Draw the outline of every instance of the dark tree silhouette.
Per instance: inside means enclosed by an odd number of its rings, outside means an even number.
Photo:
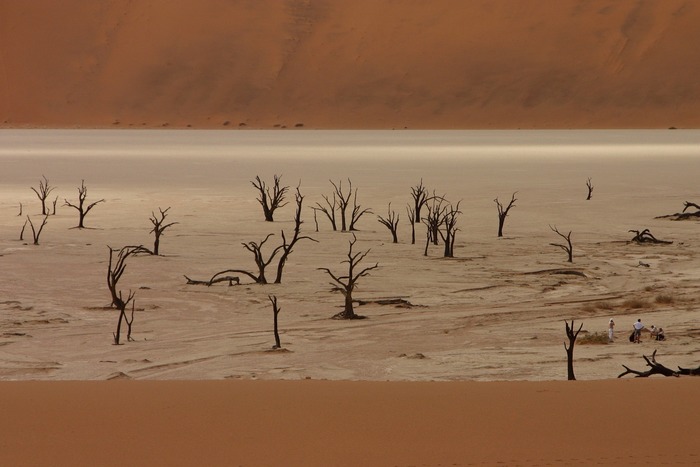
[[[329,181],[333,185],[334,191],[334,198],[336,201],[336,205],[340,212],[341,226],[341,231],[347,231],[347,209],[349,205],[349,201],[352,194],[352,182],[348,178],[349,188],[348,193],[343,193],[342,180],[336,185],[333,181]]]
[[[336,208],[338,203],[335,192],[332,195],[332,202],[328,195],[322,195],[326,205],[323,205],[317,202],[315,207],[312,207],[315,213],[314,215],[316,220],[316,213],[319,211],[325,214],[331,224],[333,231],[337,231],[336,212]],[[316,222],[317,232],[318,230],[318,225]]]
[[[354,319],[365,318],[354,313],[352,293],[357,286],[357,281],[362,277],[368,275],[370,271],[378,267],[378,263],[358,270],[358,266],[371,250],[354,253],[353,249],[357,239],[353,233],[353,238],[349,242],[348,259],[341,262],[348,264],[348,270],[347,275],[336,275],[327,268],[319,268],[327,273],[333,281],[331,284],[339,289],[343,294],[345,299],[344,310],[332,317],[335,319]]]
[[[219,282],[228,282],[230,286],[234,282],[239,283],[239,277],[231,274],[242,274],[249,277],[258,284],[267,284],[266,270],[279,253],[282,253],[278,262],[275,283],[281,283],[285,265],[297,242],[301,240],[310,240],[315,242],[316,240],[310,237],[301,235],[301,226],[303,222],[301,218],[302,207],[304,198],[297,187],[295,198],[297,206],[295,217],[295,228],[291,238],[288,240],[284,231],[281,231],[282,244],[273,249],[267,258],[265,256],[262,251],[263,246],[274,234],[270,233],[260,243],[252,242],[242,243],[243,246],[254,255],[254,260],[257,267],[257,273],[239,269],[228,269],[214,274],[209,280],[205,281],[192,279],[185,275],[188,284],[200,284],[209,286]]]
[[[693,368],[683,368],[679,366],[677,370],[673,370],[663,365],[655,360],[656,351],[655,349],[650,358],[644,355],[642,355],[650,369],[645,371],[640,371],[631,369],[625,365],[621,365],[626,369],[626,371],[617,376],[620,378],[628,374],[632,374],[637,375],[634,377],[647,377],[658,374],[668,377],[677,377],[682,375],[695,376],[700,376],[700,366]]]
[[[383,225],[388,228],[392,235],[393,243],[398,243],[397,231],[399,220],[399,216],[396,212],[391,209],[391,203],[389,203],[388,208],[388,213],[386,217],[378,216],[378,221]]]
[[[411,245],[415,244],[416,240],[415,231],[415,221],[414,223],[415,215],[415,208],[410,205],[410,204],[406,206],[406,208],[407,214],[410,221],[411,229]]]
[[[566,334],[569,340],[568,348],[565,342],[564,345],[567,355],[567,380],[576,380],[574,373],[573,360],[574,345],[577,337],[583,326],[582,322],[580,326],[577,331],[574,332],[574,320],[572,320],[570,325],[565,320],[566,330]]]
[[[77,204],[73,204],[66,199],[64,199],[64,205],[71,207],[77,210],[79,215],[79,222],[77,228],[84,229],[84,219],[91,209],[101,202],[105,202],[105,200],[101,199],[85,206],[85,202],[87,195],[87,188],[84,183],[84,180],[81,180],[81,185],[78,189],[78,193],[79,195]]]
[[[454,247],[456,232],[460,229],[456,228],[457,216],[462,213],[459,209],[459,201],[455,207],[451,205],[447,206],[440,220],[441,225],[445,229],[438,229],[438,232],[444,244],[444,257],[454,257]]]
[[[429,233],[428,241],[433,243],[434,245],[438,245],[440,237],[439,233],[447,207],[445,197],[435,196],[434,194],[430,198],[431,203],[425,205],[427,212],[426,216],[421,220],[426,226]]]
[[[590,200],[592,198],[592,194],[594,187],[592,184],[592,182],[590,176],[587,180],[586,184],[588,191],[587,197],[586,200]]]
[[[353,199],[353,206],[349,228],[350,231],[356,231],[357,229],[355,226],[356,224],[363,215],[367,213],[372,213],[371,209],[367,208],[363,209],[361,207],[357,202],[357,187],[354,192]]]
[[[672,241],[666,241],[657,239],[650,231],[649,229],[645,229],[641,231],[635,230],[629,230],[628,232],[636,234],[631,240],[631,242],[640,243],[670,244],[672,244]]]
[[[568,262],[573,262],[573,249],[571,239],[571,230],[565,235],[559,231],[556,226],[551,226],[550,224],[550,229],[566,241],[568,243],[564,244],[550,243],[550,245],[559,247],[567,253],[568,257]]]
[[[107,276],[107,283],[112,299],[112,304],[119,312],[119,316],[116,330],[113,334],[115,345],[120,345],[120,339],[122,322],[126,322],[128,327],[127,339],[131,341],[131,328],[134,317],[134,308],[132,303],[131,320],[126,316],[126,309],[128,305],[135,298],[135,292],[129,291],[126,298],[123,297],[121,290],[118,290],[118,283],[122,276],[126,268],[126,261],[130,256],[149,251],[140,246],[127,246],[117,250],[108,246],[109,252],[109,258]],[[117,252],[116,258],[113,257],[115,252]]]
[[[301,193],[299,187],[297,187],[295,195],[296,209],[294,221],[295,225],[294,232],[288,243],[284,230],[281,231],[282,244],[280,247],[282,253],[278,262],[277,271],[275,282],[278,284],[282,282],[283,269],[289,256],[292,252],[295,245],[299,240],[310,240],[314,242],[318,242],[316,240],[310,237],[300,235],[303,222],[301,219],[301,215],[304,198]]]
[[[23,215],[23,207],[22,203],[19,203],[19,212],[17,216],[20,217]]]
[[[428,199],[427,190],[425,186],[423,186],[423,182],[422,177],[418,185],[411,187],[411,195],[414,201],[413,210],[414,215],[411,219],[412,223],[421,223],[421,210],[423,206],[427,203]]]
[[[43,219],[41,225],[36,228],[35,227],[30,217],[31,216],[27,216],[27,220],[25,223],[25,227],[28,222],[32,231],[33,241],[33,245],[39,245],[39,238],[43,230],[43,229],[47,222],[49,215],[45,214]],[[20,235],[20,240],[23,240],[24,226]]]
[[[272,188],[272,192],[265,182],[261,180],[259,176],[256,176],[255,181],[251,181],[251,184],[258,190],[259,196],[257,200],[261,205],[264,213],[265,221],[272,222],[275,220],[273,219],[275,210],[286,205],[285,199],[289,186],[280,186],[281,176],[275,175]]]
[[[275,344],[272,349],[281,349],[281,343],[279,334],[278,329],[278,315],[281,309],[278,305],[278,301],[276,296],[272,295],[268,295],[268,299],[269,299],[272,305],[273,309],[273,320]]]
[[[152,253],[154,255],[159,255],[160,238],[164,233],[166,229],[174,225],[178,224],[178,222],[165,223],[166,218],[170,207],[169,207],[164,210],[159,207],[158,209],[160,214],[159,218],[153,211],[149,219],[153,226],[153,229],[149,233],[154,233],[154,247]]]
[[[504,207],[497,197],[494,201],[497,206],[499,223],[498,230],[498,237],[503,237],[503,227],[507,216],[510,209],[514,207],[517,200],[515,196],[518,192],[514,192],[510,201],[508,205]]]
[[[55,187],[50,186],[48,179],[42,175],[43,180],[40,180],[38,189],[33,187],[30,187],[35,193],[41,202],[42,208],[41,214],[45,216],[49,214],[46,205],[46,201],[49,195],[55,188]]]

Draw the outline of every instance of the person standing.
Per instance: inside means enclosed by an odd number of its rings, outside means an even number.
[[[633,326],[634,328],[634,342],[636,343],[640,343],[641,333],[645,328],[646,327],[642,324],[641,319],[639,319],[635,322]]]
[[[613,342],[614,338],[614,328],[615,324],[613,319],[611,318],[609,321],[608,335],[608,339],[610,343]]]

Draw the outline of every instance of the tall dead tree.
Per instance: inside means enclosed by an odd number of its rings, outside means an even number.
[[[149,219],[153,226],[153,228],[149,233],[154,233],[154,242],[153,255],[159,255],[160,238],[164,233],[166,229],[174,225],[178,224],[178,222],[165,223],[166,218],[170,207],[169,207],[164,210],[159,207],[159,218],[153,211]]]
[[[278,330],[278,315],[281,310],[278,305],[278,301],[276,296],[272,295],[268,295],[268,299],[269,299],[272,305],[273,309],[273,320],[275,344],[272,349],[281,349],[281,342]]]
[[[339,289],[344,296],[345,299],[343,311],[333,316],[334,319],[354,319],[365,318],[354,313],[352,293],[357,286],[357,281],[362,277],[368,275],[370,271],[378,267],[378,263],[358,270],[358,266],[371,250],[360,252],[352,252],[357,239],[353,233],[353,239],[349,241],[348,259],[341,262],[348,264],[348,271],[346,275],[336,275],[327,268],[319,268],[327,273],[333,281],[331,284]]]
[[[411,187],[411,194],[414,203],[413,207],[413,211],[414,215],[411,219],[412,223],[416,224],[421,222],[421,211],[423,206],[427,203],[428,199],[427,188],[423,186],[423,182],[422,177],[418,185]]]
[[[415,208],[410,205],[410,204],[406,206],[406,208],[407,214],[410,221],[411,229],[411,245],[415,244],[416,240],[415,231],[415,221],[414,223],[415,215]]]
[[[586,184],[588,191],[587,197],[586,200],[590,200],[592,198],[592,194],[594,187],[592,184],[592,182],[590,176],[587,180]]]
[[[272,191],[258,175],[251,183],[258,191],[259,196],[257,200],[261,205],[264,213],[265,221],[272,222],[275,220],[273,219],[275,210],[286,205],[285,199],[289,186],[280,186],[281,176],[274,175],[274,179]]]
[[[81,185],[78,189],[78,195],[79,195],[77,204],[73,204],[66,199],[64,199],[64,205],[71,207],[77,210],[79,215],[79,222],[77,228],[81,229],[84,228],[84,219],[93,207],[100,203],[105,202],[105,200],[101,199],[85,206],[85,202],[87,195],[87,188],[84,183],[84,180],[82,180]]]
[[[221,271],[215,274],[207,281],[191,279],[185,275],[188,284],[198,284],[210,286],[219,282],[229,282],[229,286],[234,282],[239,283],[239,278],[230,274],[242,274],[249,277],[258,284],[268,284],[266,273],[267,268],[277,256],[281,253],[277,266],[277,271],[274,283],[281,283],[283,274],[283,270],[289,257],[298,241],[307,239],[316,242],[316,240],[310,237],[301,235],[301,226],[303,222],[301,219],[301,215],[304,197],[301,194],[298,186],[295,197],[297,207],[294,220],[295,224],[294,231],[289,241],[283,229],[281,232],[282,243],[273,249],[269,256],[265,257],[262,250],[264,245],[274,234],[270,233],[260,243],[252,242],[242,243],[243,247],[254,254],[254,260],[257,267],[257,273],[239,269],[229,269]]]
[[[358,189],[357,191],[357,187],[354,192],[353,199],[353,207],[350,220],[349,229],[351,231],[356,231],[357,229],[355,225],[364,214],[368,213],[372,213],[371,209],[367,208],[362,208],[357,202],[357,195]]]
[[[440,226],[442,225],[444,216],[447,209],[446,200],[443,196],[435,196],[434,194],[430,198],[430,204],[426,204],[427,212],[426,216],[422,218],[422,221],[426,226],[429,232],[429,241],[433,243],[433,245],[438,245],[440,237],[439,234]]]
[[[45,214],[41,224],[36,229],[30,217],[28,215],[26,224],[28,222],[30,226],[32,232],[33,240],[33,245],[39,245],[39,238],[43,230],[43,229],[47,222],[49,215]],[[20,240],[24,239],[23,238],[24,226],[22,232],[20,236]]]
[[[334,197],[337,201],[337,206],[340,212],[341,228],[343,232],[347,231],[347,209],[349,205],[349,201],[352,194],[352,183],[350,179],[348,179],[349,187],[348,193],[343,193],[342,180],[336,185],[332,180],[330,182],[333,186],[335,195]]]
[[[503,227],[507,216],[510,209],[514,207],[517,200],[515,196],[518,192],[514,192],[510,201],[507,206],[504,207],[497,197],[494,201],[497,206],[499,223],[498,230],[498,237],[503,237]]]
[[[396,212],[391,209],[391,203],[389,203],[388,208],[388,213],[386,217],[378,216],[378,221],[383,225],[388,228],[392,235],[393,243],[398,243],[397,231],[399,220],[399,216]]]
[[[314,215],[316,219],[316,213],[320,211],[327,217],[331,225],[333,231],[337,231],[336,212],[336,208],[338,203],[335,192],[332,195],[332,202],[329,196],[323,194],[322,196],[326,204],[323,205],[317,202],[315,207],[312,207],[315,213]],[[318,223],[317,226],[317,232],[318,230]]]
[[[55,187],[50,186],[48,179],[42,175],[43,180],[40,180],[38,188],[30,187],[35,193],[41,202],[42,208],[42,215],[49,215],[47,208],[46,201],[49,195],[55,188]]]
[[[281,247],[281,255],[278,262],[277,271],[275,282],[278,284],[282,282],[283,269],[290,254],[291,254],[296,243],[301,240],[310,240],[316,242],[316,240],[308,236],[304,236],[300,235],[303,222],[301,219],[302,207],[304,198],[301,193],[299,188],[297,185],[295,196],[296,206],[295,219],[294,217],[295,226],[293,234],[288,243],[284,230],[281,231],[282,244]]]
[[[127,306],[135,298],[135,292],[129,291],[126,298],[124,298],[121,290],[118,290],[118,283],[122,276],[126,268],[126,261],[129,257],[139,253],[143,253],[147,251],[142,246],[127,246],[117,250],[108,246],[109,252],[109,258],[107,276],[107,284],[112,300],[112,305],[119,311],[119,315],[116,330],[113,334],[115,345],[120,345],[120,341],[122,322],[126,322],[128,327],[128,340],[131,340],[131,327],[134,317],[134,307],[132,306],[131,320],[127,317],[126,310]],[[114,259],[114,253],[118,254]]]
[[[456,206],[451,205],[447,206],[441,219],[442,228],[438,230],[438,232],[444,244],[444,257],[454,257],[454,248],[456,233],[459,229],[456,227],[457,221],[457,216],[462,213],[459,209],[459,201]]]
[[[577,337],[583,326],[582,322],[578,329],[578,330],[574,332],[574,320],[572,320],[570,325],[565,320],[566,330],[566,334],[569,340],[568,348],[565,342],[564,345],[567,355],[567,380],[576,380],[574,373],[573,360],[574,345]]]
[[[571,239],[571,230],[566,235],[562,233],[558,230],[556,226],[551,226],[550,224],[550,229],[562,238],[567,242],[566,244],[550,243],[550,245],[555,246],[560,248],[566,252],[568,256],[568,262],[573,262],[573,249]]]

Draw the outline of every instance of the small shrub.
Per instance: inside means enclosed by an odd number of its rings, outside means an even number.
[[[658,304],[670,304],[674,302],[674,297],[671,295],[660,294],[662,295],[657,295],[655,298],[655,302]]]
[[[644,308],[648,305],[646,304],[648,303],[643,300],[639,299],[634,298],[636,299],[631,299],[625,300],[622,305],[626,308],[633,309],[639,309]]]
[[[601,345],[608,344],[608,337],[607,332],[595,332],[591,333],[587,333],[581,337],[579,337],[578,342],[585,345]]]
[[[613,305],[608,302],[598,302],[597,304],[596,302],[596,307],[601,310],[609,310],[613,309]]]

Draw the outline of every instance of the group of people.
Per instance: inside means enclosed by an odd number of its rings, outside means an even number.
[[[640,343],[642,331],[647,330],[650,332],[650,338],[653,340],[661,341],[665,340],[665,336],[663,328],[659,327],[658,328],[653,325],[648,330],[642,323],[641,319],[638,319],[633,325],[633,330],[629,340],[635,343]],[[614,329],[615,323],[612,317],[609,321],[608,338],[609,342],[613,342],[614,338]]]

